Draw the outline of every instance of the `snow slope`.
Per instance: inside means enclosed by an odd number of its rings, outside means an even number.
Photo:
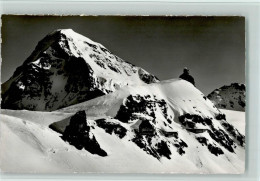
[[[27,58],[21,66],[17,68],[13,75],[9,80],[2,84],[2,108],[7,109],[23,109],[41,111],[51,111],[97,97],[114,91],[126,85],[142,84],[158,82],[157,78],[143,69],[125,61],[113,54],[101,44],[93,41],[77,33],[70,29],[60,29],[49,34],[39,42],[32,54]]]
[[[217,89],[212,92],[207,96],[216,106],[217,107],[223,109],[239,111],[245,111],[245,104],[246,106],[245,99],[246,92],[245,84],[232,83],[231,85],[225,86],[227,85],[220,87],[222,88]]]
[[[197,89],[185,80],[174,79],[152,84],[126,87],[104,96],[62,109],[57,112],[42,112],[20,111],[2,110],[0,126],[0,148],[0,168],[6,172],[26,172],[55,173],[94,172],[117,173],[231,173],[236,174],[245,172],[245,159],[244,136],[236,130],[237,126],[242,130],[239,124],[245,122],[244,117],[239,115],[239,121],[233,121],[229,125],[229,119],[234,120],[236,115],[233,111],[225,112],[227,121],[222,113]],[[84,140],[95,138],[96,142],[108,155],[102,156],[88,151],[88,144],[82,149],[78,149],[72,141],[64,140],[65,133],[69,126],[75,130],[69,133],[73,137],[82,135],[85,139],[77,139],[77,144],[84,144]],[[154,135],[143,135],[139,126],[147,120],[154,130]],[[85,111],[87,116],[86,122],[82,125],[77,123],[77,116],[80,110]],[[171,137],[165,134],[175,132]],[[204,130],[198,132],[195,130]]]
[[[67,113],[53,112],[49,112],[31,111],[24,110],[22,111],[1,109],[1,114],[10,116],[26,120],[34,123],[39,124],[46,126],[48,126],[51,124],[60,120],[63,120],[69,118],[74,114],[72,113]]]
[[[166,158],[172,160],[185,156],[193,158],[196,151],[200,152],[201,147],[208,147],[208,150],[204,150],[203,156],[215,160],[212,155],[217,158],[223,156],[222,165],[231,163],[238,172],[243,172],[244,166],[244,136],[225,119],[225,115],[216,108],[211,101],[206,98],[202,93],[188,82],[178,79],[174,79],[148,85],[130,86],[121,89],[113,93],[82,103],[59,110],[62,112],[76,112],[80,110],[85,110],[88,116],[97,122],[101,119],[108,124],[114,124],[123,126],[127,131],[127,138],[122,138],[135,142],[138,146],[149,154],[160,160]],[[140,136],[135,130],[140,126],[140,121],[147,120],[154,126],[156,134],[150,138],[147,136]],[[172,138],[168,138],[163,132],[177,132],[178,137]],[[198,161],[192,163],[207,168],[212,167],[203,165],[206,163]],[[163,150],[159,148],[163,145]],[[199,141],[199,145],[195,144]],[[162,150],[167,152],[159,152]]]
[[[119,139],[116,135],[109,135],[102,129],[98,127],[93,131],[98,141],[109,154],[109,157],[101,157],[91,154],[84,150],[78,150],[73,146],[69,145],[60,138],[60,134],[48,128],[47,124],[41,121],[33,121],[25,119],[21,119],[16,116],[12,116],[13,111],[5,110],[1,113],[0,132],[0,167],[2,172],[21,173],[59,173],[100,172],[113,173],[117,172],[122,173],[239,173],[243,172],[244,159],[244,150],[240,150],[238,157],[243,160],[239,160],[231,154],[232,162],[226,162],[226,156],[218,157],[208,153],[207,149],[199,144],[195,139],[191,137],[192,133],[184,132],[184,136],[191,139],[190,149],[187,150],[187,154],[181,156],[175,155],[174,159],[169,160],[165,158],[159,160],[147,154],[134,144],[126,140]],[[20,114],[24,115],[34,113],[35,115],[39,114],[39,120],[45,114],[49,116],[52,114],[26,111],[16,111],[16,115]],[[92,122],[90,118],[88,122]],[[230,155],[227,157],[230,159]]]
[[[75,112],[81,110],[86,110],[88,116],[108,116],[115,117],[123,101],[127,96],[132,95],[139,95],[143,96],[148,95],[155,95],[159,99],[164,99],[169,105],[176,115],[175,117],[187,113],[194,114],[198,114],[204,117],[211,117],[215,114],[219,114],[220,112],[213,104],[212,102],[205,98],[204,94],[197,89],[188,82],[184,80],[180,79],[170,79],[172,80],[160,81],[162,82],[147,85],[131,86],[124,87],[117,91],[101,97],[96,98],[92,100],[71,106],[58,110],[62,112]]]
[[[108,147],[110,148],[109,152],[112,156],[102,159],[85,151],[80,151],[66,143],[60,138],[58,133],[53,131],[45,125],[39,124],[23,119],[1,114],[1,133],[0,142],[1,146],[0,157],[1,163],[0,161],[2,171],[6,172],[35,173],[62,173],[85,172],[116,172],[118,169],[118,172],[138,172],[138,170],[144,167],[144,172],[154,168],[154,164],[160,166],[159,162],[156,160],[149,160],[150,157],[137,148],[134,144],[129,144],[115,137],[107,137],[107,134],[100,129],[94,130],[99,134],[98,139],[106,149]],[[153,164],[145,168],[143,163],[148,161]],[[125,167],[126,164],[131,164],[132,167]],[[18,111],[22,113],[24,111]]]
[[[233,125],[237,125],[235,127],[238,129],[241,134],[245,135],[246,124],[245,119],[246,115],[245,117],[245,112],[243,111],[237,111],[221,109],[221,113],[222,112],[226,115],[227,121]]]

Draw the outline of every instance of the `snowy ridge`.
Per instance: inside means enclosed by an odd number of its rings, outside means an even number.
[[[169,80],[163,81],[157,83],[150,84],[148,85],[130,86],[124,87],[117,91],[104,96],[99,97],[89,101],[81,103],[58,110],[64,112],[75,112],[81,110],[86,110],[88,116],[109,116],[114,117],[119,109],[123,101],[127,96],[132,95],[139,95],[143,96],[148,95],[155,96],[159,99],[164,99],[169,105],[172,109],[176,111],[177,116],[187,113],[194,114],[198,114],[204,117],[211,117],[215,114],[219,114],[220,112],[213,104],[213,103],[206,98],[202,92],[197,89],[188,82],[181,79],[173,79]]]
[[[77,33],[70,29],[64,29],[52,32],[39,42],[35,49],[22,66],[18,67],[10,79],[2,85],[2,108],[13,109],[21,109],[47,111],[51,111],[97,97],[114,91],[126,85],[142,84],[158,82],[158,79],[141,68],[133,65],[119,58],[102,45],[91,40]]]
[[[82,103],[58,110],[62,112],[76,112],[80,110],[85,110],[90,119],[95,121],[88,121],[89,126],[102,128],[106,133],[134,143],[145,152],[152,157],[161,161],[167,159],[172,161],[180,157],[181,161],[185,157],[198,157],[197,153],[201,153],[203,148],[203,157],[209,159],[215,160],[222,159],[223,164],[232,164],[238,172],[243,172],[244,160],[244,151],[245,137],[237,129],[226,120],[226,116],[217,109],[210,100],[207,99],[202,93],[189,83],[185,81],[177,79],[170,80],[152,84],[139,86],[130,86],[127,88],[123,88],[113,93]],[[199,158],[192,163],[202,170],[212,168]],[[144,122],[149,122],[147,128],[152,130],[150,135],[142,135],[140,126]],[[74,123],[67,122],[67,126]],[[58,123],[55,127],[59,127]]]
[[[245,84],[232,83],[232,84],[228,86],[224,86],[211,92],[207,97],[214,103],[216,107],[223,109],[233,110],[240,111],[245,111],[245,104],[246,106],[245,100],[245,96],[246,94],[245,89]]]

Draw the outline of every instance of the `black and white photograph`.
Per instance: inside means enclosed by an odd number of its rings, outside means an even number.
[[[188,174],[241,174],[245,172],[246,155],[245,150],[246,105],[245,66],[245,16],[94,16],[20,15],[2,15],[1,36],[1,103],[0,126],[0,168],[2,172],[11,173],[141,173]]]

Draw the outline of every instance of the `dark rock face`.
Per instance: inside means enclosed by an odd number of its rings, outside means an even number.
[[[156,82],[160,81],[159,80],[157,77],[147,72],[141,68],[139,68],[138,72],[140,79],[144,81],[144,82],[148,84]]]
[[[223,127],[217,127],[213,124],[213,120],[208,118],[202,118],[202,117],[198,115],[185,114],[179,117],[180,124],[181,123],[187,130],[190,129],[194,129],[194,130],[198,129],[198,126],[203,126],[206,132],[214,141],[222,146],[227,150],[230,152],[234,153],[235,144],[234,140],[236,140],[239,145],[244,146],[245,141],[244,136],[239,133],[233,126],[226,122],[224,114],[218,114],[216,117],[216,121],[219,121]],[[206,145],[211,153],[216,155],[217,156],[224,153],[221,148],[220,148],[214,143],[209,143],[207,138],[200,136],[196,137],[196,138],[203,146]]]
[[[221,119],[226,120],[226,115],[224,114],[218,113],[220,114],[218,114],[214,117],[218,120],[223,120]]]
[[[97,119],[99,120],[95,120],[97,124],[98,127],[103,128],[106,132],[110,134],[114,133],[116,135],[120,138],[122,138],[126,136],[127,131],[124,127],[119,124],[114,123],[112,122],[108,122],[104,119]]]
[[[134,117],[133,113],[142,113],[147,114],[153,118],[155,118],[154,111],[153,111],[150,113],[147,112],[146,107],[151,108],[149,109],[154,109],[155,105],[154,106],[154,101],[152,100],[150,95],[143,97],[139,95],[135,96],[129,95],[131,96],[128,96],[125,102],[125,106],[124,104],[122,105],[121,106],[115,118],[125,123],[126,123]]]
[[[175,143],[174,145],[177,149],[177,152],[181,155],[185,154],[184,148],[188,147],[188,145],[182,140],[181,139],[179,143]]]
[[[51,111],[76,103],[91,99],[98,96],[106,94],[99,89],[98,89],[96,80],[93,75],[93,71],[89,64],[81,57],[77,57],[64,49],[68,48],[69,41],[66,36],[58,32],[53,35],[49,35],[39,42],[36,48],[30,57],[24,62],[22,66],[18,67],[11,79],[15,79],[7,90],[2,95],[2,108],[9,109],[17,109],[38,110]],[[2,90],[7,89],[3,87],[8,85],[9,83],[2,85]],[[45,51],[46,47],[49,51]],[[38,62],[34,62],[37,58]]]
[[[207,125],[211,126],[212,124],[212,120],[209,118],[202,118],[201,116],[197,115],[192,115],[188,113],[186,114],[185,114],[181,116],[179,116],[179,120],[182,125],[188,128],[196,128],[196,123],[199,123],[205,126],[206,125]]]
[[[94,42],[70,30],[58,30],[44,37],[38,44],[32,53],[19,68],[18,67],[11,78],[1,86],[2,101],[1,106],[5,109],[12,109],[16,110],[23,109],[41,111],[52,111],[98,97],[116,90],[132,81],[133,74],[137,74],[138,80],[147,83],[159,82],[155,77],[142,69],[127,62],[114,55],[108,50],[100,44]],[[139,75],[137,70],[142,70],[143,73]],[[118,77],[115,83],[114,81],[114,77]],[[112,78],[106,75],[113,74]],[[102,72],[105,74],[98,74]]]
[[[79,111],[72,117],[71,118],[70,123],[66,128],[61,138],[65,141],[74,146],[78,149],[80,150],[84,148],[88,151],[93,154],[96,154],[100,156],[107,156],[107,154],[100,146],[95,137],[91,132],[90,130],[91,128],[87,124],[85,111]]]
[[[243,147],[245,146],[245,136],[239,133],[239,131],[233,126],[227,122],[223,122],[222,124],[227,132],[230,133],[238,144]]]
[[[212,92],[207,96],[209,100],[211,100],[215,105],[218,108],[233,110],[240,111],[245,111],[246,102],[245,101],[246,89],[245,84],[232,83],[232,84],[228,86],[226,85],[220,88],[215,90]]]
[[[132,139],[133,142],[142,149],[149,154],[158,159],[159,159],[163,156],[164,156],[169,159],[170,159],[171,152],[168,145],[165,141],[161,140],[162,141],[156,141],[158,142],[154,145],[156,146],[152,146],[152,140],[155,137],[147,135],[144,136],[137,134],[135,138]]]
[[[2,108],[7,109],[16,109],[39,110],[50,111],[58,109],[69,105],[74,102],[76,103],[91,99],[106,94],[100,90],[96,86],[97,84],[95,79],[93,77],[93,72],[90,66],[81,58],[71,57],[67,63],[65,63],[65,60],[58,60],[49,62],[49,59],[41,59],[38,66],[32,64],[24,65],[22,69],[20,69],[19,77],[12,83],[10,87],[2,96]],[[46,69],[39,67],[41,64],[46,66],[50,66],[54,69],[56,69],[55,72],[50,69]],[[54,82],[53,79],[56,79],[61,82]],[[54,88],[59,90],[59,92],[55,92]],[[24,89],[20,88],[24,85]],[[66,80],[66,82],[62,82],[62,81]],[[38,105],[36,102],[38,99]]]
[[[155,129],[151,123],[147,120],[143,120],[141,124],[139,126],[139,133],[145,135],[154,135],[155,133]]]
[[[119,110],[115,118],[124,123],[130,123],[134,120],[138,120],[141,121],[138,129],[134,131],[135,135],[132,141],[139,147],[147,153],[152,156],[160,160],[162,156],[170,159],[172,154],[170,147],[171,145],[175,147],[178,154],[183,155],[185,152],[185,148],[189,146],[182,140],[178,136],[178,132],[174,132],[174,131],[170,125],[173,121],[171,116],[168,115],[168,106],[165,100],[156,98],[156,96],[148,95],[140,96],[142,95],[129,95],[124,101]],[[162,130],[158,130],[156,125],[163,121],[165,127],[166,127],[173,132],[173,136],[168,136],[166,131]],[[156,117],[156,112],[160,112],[160,113],[164,118],[163,120]],[[174,140],[174,144],[171,144],[168,139]]]
[[[167,106],[165,100],[161,99],[161,100],[156,98],[156,96],[146,95],[147,96],[134,95],[136,96],[130,95],[126,98],[125,104],[121,105],[119,110],[115,118],[125,123],[129,122],[128,121],[136,118],[136,113],[140,113],[148,116],[152,118],[153,119],[152,122],[156,121],[155,120],[155,112],[157,109],[158,106],[162,112],[164,116],[168,121],[169,122],[171,121],[167,114]]]
[[[234,151],[233,146],[234,148],[234,142],[229,135],[225,133],[222,129],[217,129],[213,127],[211,129],[213,130],[208,130],[208,132],[211,138],[221,145],[228,150],[228,151],[233,153]]]
[[[172,151],[171,153],[170,147],[170,143],[168,140],[168,138],[162,138],[161,135],[158,134],[154,135],[142,135],[137,133],[133,139],[132,140],[136,145],[142,149],[147,153],[152,156],[160,160],[160,158],[164,156],[165,157],[169,159],[171,159]],[[171,138],[175,140],[173,146],[175,147],[178,154],[181,155],[185,154],[184,148],[187,148],[188,146],[183,140],[176,138]],[[153,146],[152,142],[156,143]]]
[[[162,141],[156,144],[157,148],[156,152],[157,150],[157,152],[160,156],[164,156],[169,159],[172,159],[170,158],[171,152],[166,142],[164,141]]]
[[[224,154],[224,153],[221,148],[218,147],[214,145],[210,144],[208,144],[208,148],[211,153],[217,156],[223,154]]]

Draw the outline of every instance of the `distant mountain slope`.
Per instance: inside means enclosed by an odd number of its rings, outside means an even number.
[[[216,107],[224,109],[240,111],[245,111],[245,104],[246,106],[245,99],[246,92],[245,84],[232,83],[231,85],[227,86],[226,85],[220,88],[215,90],[212,92],[207,96],[216,106]]]
[[[2,84],[2,101],[1,106],[5,109],[21,109],[47,111],[51,111],[97,97],[114,91],[125,85],[142,84],[158,82],[157,78],[143,69],[133,65],[125,61],[113,54],[106,48],[102,45],[91,40],[77,33],[70,29],[61,29],[49,34],[42,40],[38,44],[33,52],[25,61],[22,66],[18,67],[11,78],[6,82]]]
[[[241,134],[245,135],[246,133],[246,121],[242,121],[246,119],[245,114],[245,112],[241,111],[235,111],[231,110],[221,109],[221,113],[222,111],[226,116],[227,121],[231,124],[235,126]]]

